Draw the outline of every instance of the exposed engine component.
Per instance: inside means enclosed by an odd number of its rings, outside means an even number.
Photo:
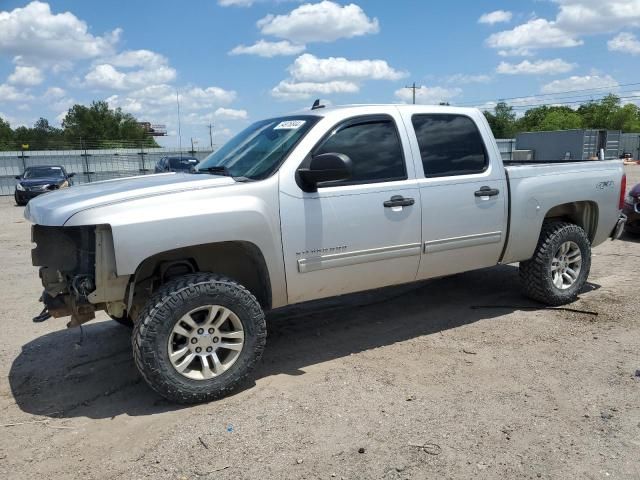
[[[40,275],[44,289],[41,299],[46,308],[33,320],[38,322],[46,320],[51,316],[57,318],[71,315],[70,326],[78,325],[94,318],[95,306],[90,303],[87,298],[95,289],[95,227],[52,227],[36,225],[32,230],[32,240],[38,245],[32,251],[33,265],[41,266]]]

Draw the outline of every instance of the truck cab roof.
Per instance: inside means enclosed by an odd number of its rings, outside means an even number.
[[[384,113],[385,111],[392,110],[420,113],[464,114],[465,115],[477,114],[480,110],[476,108],[450,106],[446,105],[402,104],[347,104],[345,105],[329,106],[317,108],[313,110],[304,110],[295,112],[294,114],[308,113],[308,114],[322,117],[331,116],[335,114],[350,115]]]

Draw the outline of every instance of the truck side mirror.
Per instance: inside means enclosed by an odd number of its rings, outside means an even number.
[[[346,155],[338,153],[326,153],[318,155],[312,157],[310,162],[308,168],[299,168],[298,173],[301,180],[306,188],[305,191],[316,191],[319,184],[327,182],[346,180],[352,177],[352,160]]]
[[[18,176],[15,176],[16,181],[17,180],[21,180],[22,177],[20,175],[16,175]]]
[[[74,173],[68,173],[67,177],[70,178],[76,177],[75,176],[76,174]]]

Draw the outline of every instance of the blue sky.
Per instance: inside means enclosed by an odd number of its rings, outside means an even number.
[[[407,102],[412,92],[402,87],[416,81],[419,103],[449,102],[453,104],[490,107],[500,98],[523,97],[513,104],[560,103],[598,97],[612,90],[633,102],[640,93],[640,78],[640,0],[506,0],[429,2],[420,0],[293,1],[271,0],[108,1],[70,1],[30,2],[1,0],[0,5],[0,115],[14,126],[31,124],[41,115],[57,125],[70,105],[102,98],[143,120],[166,124],[172,136],[163,143],[175,144],[177,128],[175,92],[181,97],[183,143],[193,136],[201,145],[209,142],[207,124],[214,122],[215,142],[221,142],[253,120],[310,106],[315,97],[333,104]],[[580,96],[557,93],[589,89]]]

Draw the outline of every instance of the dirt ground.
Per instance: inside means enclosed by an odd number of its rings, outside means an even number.
[[[332,479],[554,478],[559,479],[640,478],[640,378],[634,375],[640,367],[640,288],[640,240],[628,237],[595,248],[589,287],[571,307],[587,313],[544,309],[520,296],[516,266],[504,266],[290,309],[270,314],[268,346],[253,381],[236,394],[214,403],[190,407],[173,406],[154,394],[139,377],[133,363],[128,330],[103,316],[81,329],[66,330],[62,319],[34,325],[30,318],[39,312],[39,281],[30,261],[29,225],[9,197],[0,197],[0,264],[2,268],[0,318],[0,478],[167,479]],[[629,185],[640,182],[640,167],[628,167]]]

